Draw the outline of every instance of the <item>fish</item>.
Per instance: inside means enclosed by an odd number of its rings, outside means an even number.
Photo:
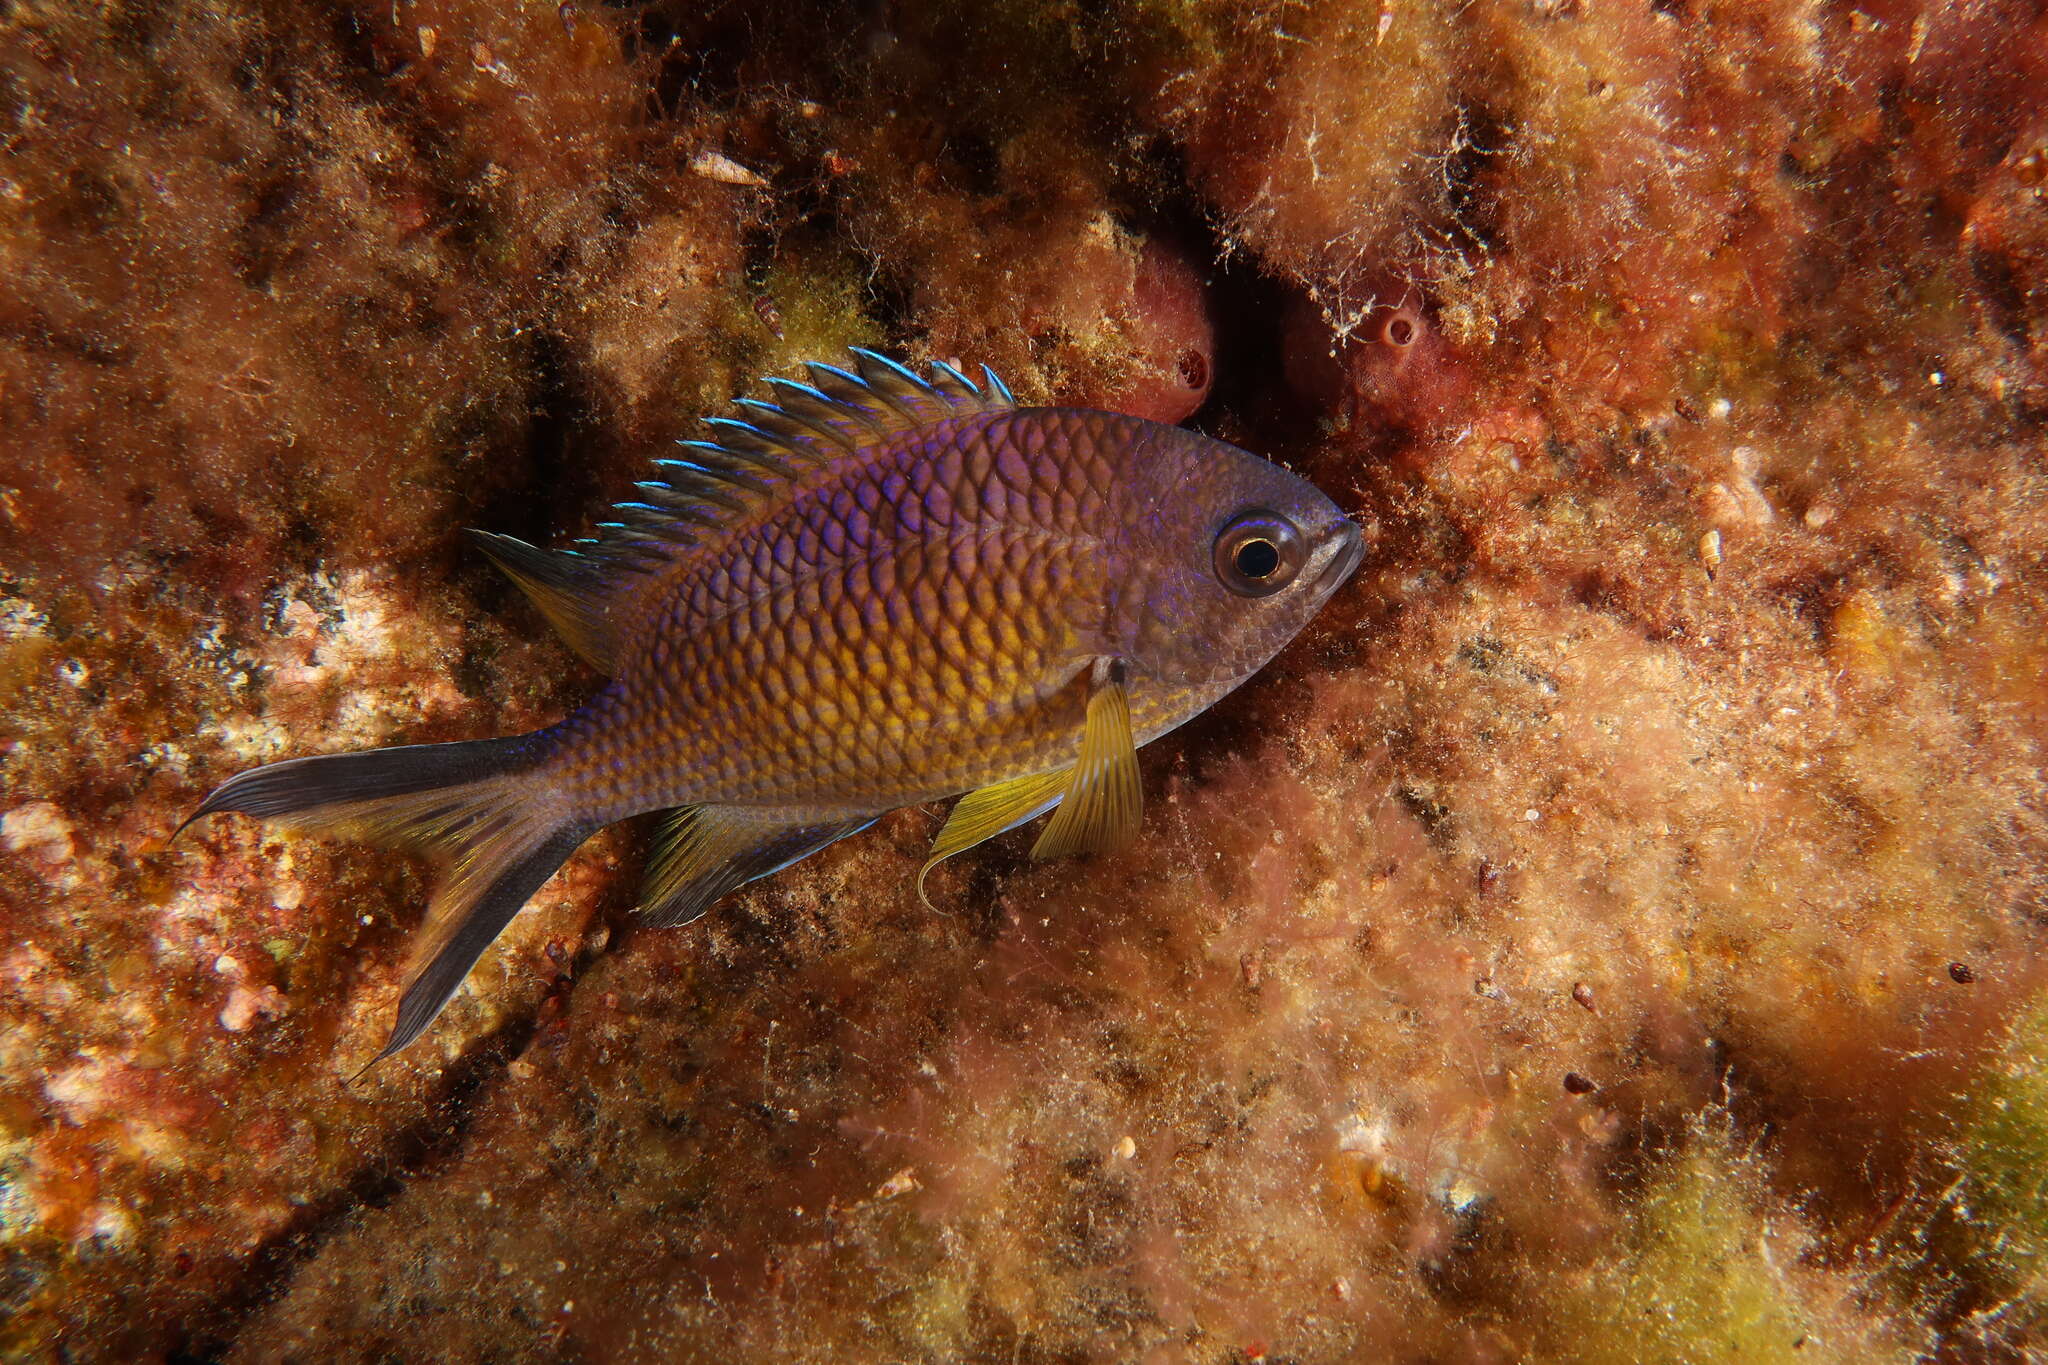
[[[809,363],[805,380],[767,378],[770,397],[737,399],[738,415],[708,419],[709,439],[684,441],[592,537],[554,551],[479,529],[467,535],[605,682],[560,722],[525,735],[294,758],[242,772],[214,790],[182,826],[228,811],[438,855],[446,864],[412,948],[383,1059],[420,1037],[512,917],[587,837],[619,821],[658,811],[637,913],[653,927],[689,924],[727,894],[865,828],[888,811],[958,796],[919,873],[986,840],[1050,812],[1031,852],[1039,859],[1115,849],[1138,836],[1144,803],[1136,752],[1234,691],[1297,635],[1362,561],[1361,531],[1313,484],[1245,450],[1188,430],[1109,411],[1021,404],[987,365],[976,380],[941,362],[924,377],[875,351],[853,348],[849,367]]]

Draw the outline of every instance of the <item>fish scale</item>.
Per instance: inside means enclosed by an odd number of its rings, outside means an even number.
[[[643,812],[668,811],[650,856],[642,910],[653,924],[686,923],[727,892],[853,832],[888,810],[966,792],[933,845],[932,863],[1050,810],[1037,855],[1108,849],[1136,836],[1143,798],[1134,751],[1229,693],[1293,637],[1358,564],[1359,533],[1314,487],[1258,457],[1191,432],[1105,411],[1019,406],[986,368],[981,385],[942,365],[926,380],[871,352],[854,351],[854,369],[808,366],[811,383],[771,380],[777,403],[741,399],[745,419],[714,419],[715,440],[687,442],[592,539],[555,552],[481,532],[476,540],[607,681],[576,713],[533,735],[291,760],[239,775],[212,794],[193,817],[227,809],[441,851],[449,863],[415,950],[385,1056],[422,1031],[511,915],[591,831]]]
[[[658,638],[683,641],[688,652],[666,664],[667,677],[643,678],[630,660],[614,685],[626,696],[655,692],[660,708],[687,730],[718,735],[758,755],[740,785],[727,785],[737,765],[687,751],[668,770],[715,782],[689,781],[661,792],[665,802],[814,800],[820,802],[912,804],[957,780],[938,760],[910,749],[877,745],[873,753],[817,751],[842,729],[814,723],[819,707],[829,707],[856,737],[896,719],[919,727],[939,754],[959,747],[946,721],[985,697],[984,708],[999,705],[1001,679],[1027,675],[1011,661],[1030,651],[1049,651],[1072,633],[1059,611],[1032,610],[1030,604],[1069,601],[1076,579],[1074,548],[1048,545],[1056,533],[1037,513],[1014,525],[955,519],[941,508],[1014,508],[1029,470],[1021,455],[1039,441],[1016,438],[1017,419],[951,424],[879,453],[880,459],[833,485],[807,490],[739,537],[723,563],[677,580],[684,587],[661,616]],[[865,790],[818,790],[820,771],[844,771],[866,758]],[[808,542],[827,547],[785,559],[803,573],[779,566],[768,546]],[[975,601],[992,593],[1019,605],[992,618],[975,614]],[[976,761],[978,771],[1012,762],[1014,754],[997,750]],[[976,449],[1009,449],[1013,458],[960,459]],[[639,746],[631,726],[614,731],[612,741],[632,750]],[[670,684],[679,677],[701,684],[683,695]],[[1043,425],[1073,427],[1057,416]]]
[[[629,670],[613,683],[626,710],[605,742],[629,754],[640,748],[639,724],[663,724],[700,745],[679,750],[667,768],[675,785],[658,793],[661,805],[730,801],[913,804],[954,779],[944,766],[949,750],[960,763],[957,728],[1029,687],[1011,660],[1031,649],[1050,652],[1074,632],[1061,613],[1028,605],[1059,600],[1073,578],[1060,555],[1033,552],[1015,536],[923,550],[906,571],[902,560],[857,561],[844,572],[762,590],[741,609],[709,620],[678,610],[663,631],[686,644],[659,679]],[[879,743],[891,720],[918,727],[931,754]],[[974,599],[991,592],[1024,604],[993,624],[974,615]],[[819,774],[863,764],[862,788],[820,787]],[[1001,766],[1014,758],[1006,749],[982,745],[974,766]],[[778,605],[786,599],[797,604],[788,619],[804,622],[794,632],[778,625]],[[819,723],[828,710],[836,723]]]

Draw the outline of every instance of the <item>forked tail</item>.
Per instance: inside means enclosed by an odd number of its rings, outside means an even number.
[[[390,1038],[372,1063],[405,1047],[429,1025],[500,931],[593,829],[556,809],[533,772],[546,751],[541,735],[404,747],[290,760],[244,772],[214,791],[180,829],[217,811],[241,812],[311,829],[337,829],[375,842],[434,851],[449,863],[410,955],[405,986]]]

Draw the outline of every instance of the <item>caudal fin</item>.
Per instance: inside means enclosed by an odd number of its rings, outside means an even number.
[[[338,830],[381,843],[426,849],[442,855],[449,864],[410,956],[406,983],[390,1038],[372,1063],[403,1048],[425,1030],[504,926],[592,830],[552,809],[530,774],[541,754],[534,736],[503,739],[414,746],[290,760],[241,773],[211,794],[185,825],[216,812],[242,812],[305,828]]]

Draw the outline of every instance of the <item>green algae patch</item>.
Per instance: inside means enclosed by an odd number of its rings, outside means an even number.
[[[1724,1128],[1704,1121],[1695,1126],[1692,1146],[1669,1161],[1626,1208],[1625,1229],[1610,1255],[1570,1280],[1554,1301],[1556,1334],[1546,1355],[1587,1365],[1705,1365],[1709,1362],[1841,1362],[1846,1365],[1917,1358],[1905,1343],[1890,1339],[1862,1302],[1863,1284],[1851,1276],[1811,1264],[1812,1238],[1797,1214],[1778,1205],[1769,1191],[1767,1166],[1758,1155],[1737,1149]]]
[[[851,346],[875,347],[886,344],[882,331],[866,311],[867,283],[855,258],[816,244],[808,244],[786,251],[767,272],[756,310],[765,314],[762,324],[779,330],[762,353],[761,369],[766,373],[786,374],[822,357],[843,357]]]
[[[1958,1161],[1968,1176],[1970,1210],[1981,1231],[1989,1235],[1988,1255],[2000,1278],[2007,1282],[2026,1318],[2037,1321],[2048,1307],[2048,999],[2043,999],[2018,1021],[2003,1052],[1987,1067],[1971,1104],[1968,1122],[1958,1142]]]

